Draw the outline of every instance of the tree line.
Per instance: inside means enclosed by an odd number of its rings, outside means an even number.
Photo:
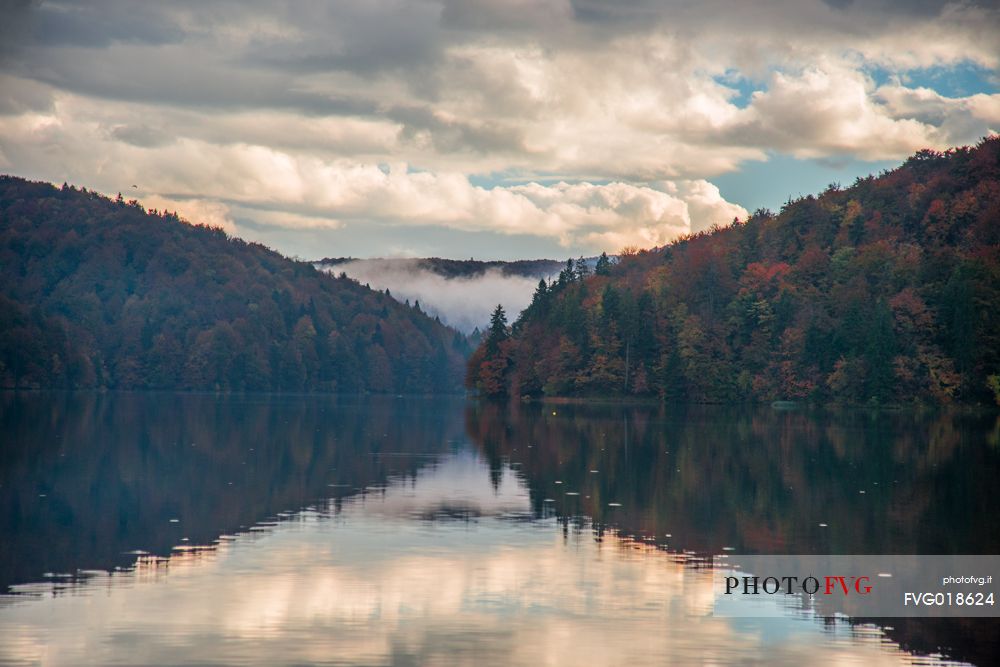
[[[427,393],[460,391],[463,362],[469,352],[467,339],[421,311],[345,277],[328,276],[307,263],[288,259],[264,246],[228,236],[223,230],[185,223],[174,213],[146,210],[136,200],[112,199],[64,184],[62,188],[3,175],[0,179],[0,387],[126,388],[171,388],[231,391],[245,390]]]
[[[531,304],[510,327],[499,310],[485,339],[470,359],[466,375],[467,388],[487,396],[646,396],[677,401],[833,400],[856,403],[1000,401],[1000,137],[992,136],[975,147],[918,152],[897,169],[860,179],[846,189],[834,184],[821,194],[789,202],[777,215],[762,209],[748,217],[649,251],[626,250],[616,263],[602,257],[594,271],[571,260],[556,281],[540,282]]]

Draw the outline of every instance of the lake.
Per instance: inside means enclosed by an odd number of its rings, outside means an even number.
[[[999,619],[826,619],[790,612],[782,618],[725,618],[712,615],[712,579],[704,558],[720,554],[994,554],[1000,552],[1000,420],[992,413],[778,409],[771,407],[482,404],[456,399],[148,394],[6,394],[0,400],[0,664],[393,664],[939,664],[947,659],[989,665],[1000,655]]]

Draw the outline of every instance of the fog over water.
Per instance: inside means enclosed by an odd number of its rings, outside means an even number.
[[[389,289],[393,297],[400,301],[419,302],[422,310],[439,317],[446,324],[469,334],[477,327],[484,329],[496,304],[502,304],[511,322],[529,303],[540,278],[504,274],[501,269],[491,268],[480,274],[468,277],[446,277],[420,266],[418,259],[362,259],[325,267],[336,275],[342,272],[362,283],[379,290]]]

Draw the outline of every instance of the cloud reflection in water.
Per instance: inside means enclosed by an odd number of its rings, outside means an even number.
[[[563,531],[555,519],[529,520],[531,507],[527,489],[509,467],[493,486],[488,465],[470,450],[461,449],[407,479],[394,479],[377,491],[293,514],[266,531],[244,533],[210,550],[180,550],[168,559],[142,558],[134,570],[96,576],[68,593],[14,602],[0,608],[0,662],[40,662],[48,664],[184,664],[213,662],[231,664],[582,664],[720,664],[738,661],[769,664],[911,664],[918,660],[887,641],[878,629],[842,624],[825,628],[810,618],[767,620],[711,618],[711,574],[682,565],[668,553],[621,539],[594,540],[585,523]],[[51,584],[17,587],[23,592],[51,591]]]

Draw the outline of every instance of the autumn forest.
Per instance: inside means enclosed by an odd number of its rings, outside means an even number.
[[[0,381],[6,387],[308,391],[346,392],[453,392],[459,390],[462,364],[468,353],[466,339],[415,308],[353,281],[319,272],[310,263],[290,260],[262,246],[229,237],[221,230],[183,223],[175,214],[144,209],[137,201],[114,200],[68,185],[61,188],[5,176],[0,183]]]
[[[138,201],[107,197],[65,184],[62,188],[8,176],[0,180],[0,384],[8,388],[96,388],[367,393],[450,393],[466,389],[484,397],[600,396],[643,397],[673,402],[826,401],[874,404],[1000,401],[1000,138],[992,136],[973,148],[919,152],[897,169],[790,202],[776,215],[767,210],[653,250],[626,249],[614,258],[602,253],[597,262],[569,260],[556,278],[540,281],[530,306],[518,315],[498,307],[479,344],[412,305],[399,303],[388,294],[205,226],[187,223],[171,212],[146,210]]]
[[[913,402],[1000,402],[1000,137],[994,135],[974,148],[919,152],[893,171],[790,202],[776,215],[766,211],[655,250],[624,252],[617,264],[602,256],[595,269],[570,261],[555,282],[540,282],[532,303],[508,329],[505,312],[495,312],[489,335],[470,360],[467,387],[489,396],[648,396],[674,401],[714,402],[796,400],[881,404]]]

